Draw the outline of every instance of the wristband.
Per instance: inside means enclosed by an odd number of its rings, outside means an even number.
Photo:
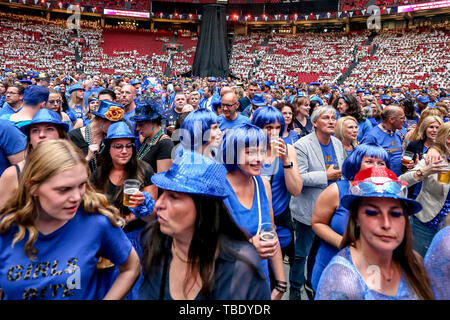
[[[293,162],[289,162],[291,163],[288,165],[283,165],[283,168],[287,169],[288,168],[293,168]]]

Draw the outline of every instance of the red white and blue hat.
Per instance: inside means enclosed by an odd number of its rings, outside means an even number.
[[[403,200],[409,205],[409,214],[415,214],[422,210],[422,205],[417,201],[407,197],[408,187],[408,183],[398,180],[397,176],[390,170],[384,167],[372,167],[360,171],[356,174],[354,182],[350,185],[350,193],[341,199],[341,205],[348,210],[350,210],[352,203],[356,200],[362,198],[374,197],[379,198],[390,198]]]

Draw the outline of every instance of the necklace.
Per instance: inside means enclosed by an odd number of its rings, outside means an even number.
[[[156,135],[153,138],[149,144],[148,141],[148,137],[146,138],[144,143],[141,147],[138,153],[138,158],[141,159],[147,154],[150,149],[156,142],[162,134],[164,130],[160,129]]]
[[[382,122],[381,125],[382,126],[384,130],[386,130],[389,135],[392,136],[394,135],[395,131],[393,131],[387,128],[386,127]]]
[[[188,260],[186,260],[181,257],[178,253],[175,246],[174,242],[172,242],[172,247],[174,252],[178,259],[184,263],[190,264],[189,263],[191,262]]]
[[[89,147],[92,143],[91,138],[89,125],[86,125],[85,128],[85,140],[87,143]],[[95,154],[94,157],[90,162],[91,165],[94,171],[97,167],[97,160]]]
[[[375,265],[375,266],[379,268],[382,276],[385,280],[385,281],[390,282],[392,281],[393,277],[394,268],[392,267],[392,263],[390,269],[390,273],[389,277],[387,277],[381,272],[381,268],[379,266]],[[363,252],[362,254],[367,264],[370,266],[374,265],[370,263],[369,260]]]

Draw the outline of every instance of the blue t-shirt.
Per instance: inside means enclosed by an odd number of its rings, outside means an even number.
[[[0,287],[3,291],[5,300],[26,300],[30,299],[61,300],[94,300],[104,298],[99,293],[98,287],[99,283],[98,278],[97,263],[100,256],[105,258],[120,266],[126,262],[131,251],[132,245],[120,227],[114,227],[106,216],[99,214],[87,214],[81,206],[75,216],[60,228],[47,235],[39,234],[34,246],[37,250],[36,258],[33,262],[25,255],[24,248],[28,235],[12,247],[11,243],[18,229],[17,227],[12,227],[5,233],[0,235]]]
[[[403,149],[401,136],[397,131],[391,135],[385,132],[378,126],[376,126],[364,137],[361,143],[374,143],[378,144],[385,149],[388,153],[390,161],[390,168],[397,176],[401,176],[401,161]]]
[[[358,121],[358,125],[359,129],[358,130],[357,141],[360,142],[367,133],[371,130],[373,126],[371,121],[368,119],[363,120],[365,121],[359,122]]]
[[[11,165],[8,159],[8,156],[11,156],[19,152],[24,150],[26,147],[26,138],[22,132],[10,121],[6,120],[0,120],[0,176],[3,172],[3,171]]]
[[[11,108],[7,102],[5,102],[3,107],[0,110],[0,119],[4,119],[9,120],[9,117],[13,114],[18,112],[23,108],[21,107],[16,111],[15,111]]]
[[[324,161],[326,169],[330,168],[329,167],[329,166],[333,166],[336,162],[337,164],[337,159],[333,145],[331,141],[331,139],[329,143],[329,144],[325,146],[321,144],[320,144],[322,151],[324,159]],[[328,186],[329,185],[337,180],[329,180],[328,182]]]
[[[249,124],[251,123],[249,118],[241,115],[242,114],[237,114],[237,118],[233,120],[229,120],[225,119],[223,114],[218,117],[219,129],[223,132],[228,129],[230,129],[241,124]]]

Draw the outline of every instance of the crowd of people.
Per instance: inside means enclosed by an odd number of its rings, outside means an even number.
[[[77,72],[55,50],[64,51],[66,32],[57,37],[48,29],[26,21],[11,23],[2,15],[4,37],[0,49],[12,67],[0,70],[0,298],[7,300],[34,299],[270,300],[344,300],[450,299],[450,83],[435,76],[411,86],[411,78],[395,75],[382,78],[350,78],[349,82],[337,86],[333,80],[353,61],[353,49],[367,41],[368,33],[319,35],[305,34],[294,37],[269,36],[263,39],[258,35],[238,38],[231,70],[243,78],[164,76],[154,66],[156,60],[143,60],[138,50],[115,51],[116,61],[99,49],[102,31],[93,29],[83,34],[92,47],[85,50],[83,64],[93,72]],[[436,72],[436,67],[447,65],[445,34],[433,30],[426,38],[419,35],[397,50],[407,52],[420,72]],[[389,58],[395,33],[383,33],[374,37],[383,63],[394,69]],[[22,65],[28,56],[22,48],[41,45],[43,55]],[[299,73],[321,71],[323,81],[299,82]],[[433,55],[429,61],[411,51],[433,44],[442,50],[422,51],[421,56]],[[253,81],[244,74],[250,66],[256,72]],[[259,64],[246,58],[250,52]],[[440,73],[448,76],[448,67]]]

